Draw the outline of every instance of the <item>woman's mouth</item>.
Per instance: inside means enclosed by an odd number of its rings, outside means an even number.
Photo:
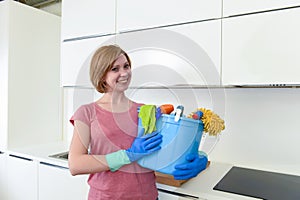
[[[128,79],[124,79],[122,80],[118,80],[118,83],[127,83],[128,81]]]

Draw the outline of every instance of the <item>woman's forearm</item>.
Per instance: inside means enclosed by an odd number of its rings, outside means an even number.
[[[79,155],[72,155],[71,151],[70,153],[69,158],[69,169],[71,173],[73,176],[81,174],[89,174],[96,173],[109,170],[109,168],[104,155],[91,155],[87,154]]]

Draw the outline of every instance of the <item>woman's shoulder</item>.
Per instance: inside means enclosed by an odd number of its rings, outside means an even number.
[[[76,113],[80,115],[84,115],[90,117],[88,118],[93,118],[93,117],[95,113],[95,102],[91,102],[93,103],[84,104],[79,107],[75,113]]]
[[[95,102],[90,102],[92,103],[83,104],[79,107],[81,107],[85,109],[89,109],[94,108]]]
[[[135,101],[132,101],[132,103],[133,105],[138,107],[144,105],[144,103],[140,103]]]
[[[88,103],[90,104],[85,104],[80,106],[75,112],[71,118],[70,121],[73,125],[75,120],[79,120],[87,124],[89,124],[94,118],[95,113],[94,108],[94,103]]]
[[[79,112],[90,112],[94,111],[94,108],[95,104],[93,101],[92,103],[84,104],[80,106],[79,107],[77,110]]]

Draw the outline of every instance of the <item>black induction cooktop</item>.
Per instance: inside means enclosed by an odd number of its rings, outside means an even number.
[[[232,167],[230,171],[221,179],[213,189],[215,190],[253,197],[262,199],[273,200],[300,200],[300,176],[291,175],[258,170],[244,168],[238,167]]]

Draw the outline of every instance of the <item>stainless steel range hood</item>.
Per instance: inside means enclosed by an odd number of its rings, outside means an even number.
[[[61,1],[62,0],[19,0],[19,2],[20,2],[33,7],[40,8],[45,6],[49,6],[51,4],[57,3]]]

